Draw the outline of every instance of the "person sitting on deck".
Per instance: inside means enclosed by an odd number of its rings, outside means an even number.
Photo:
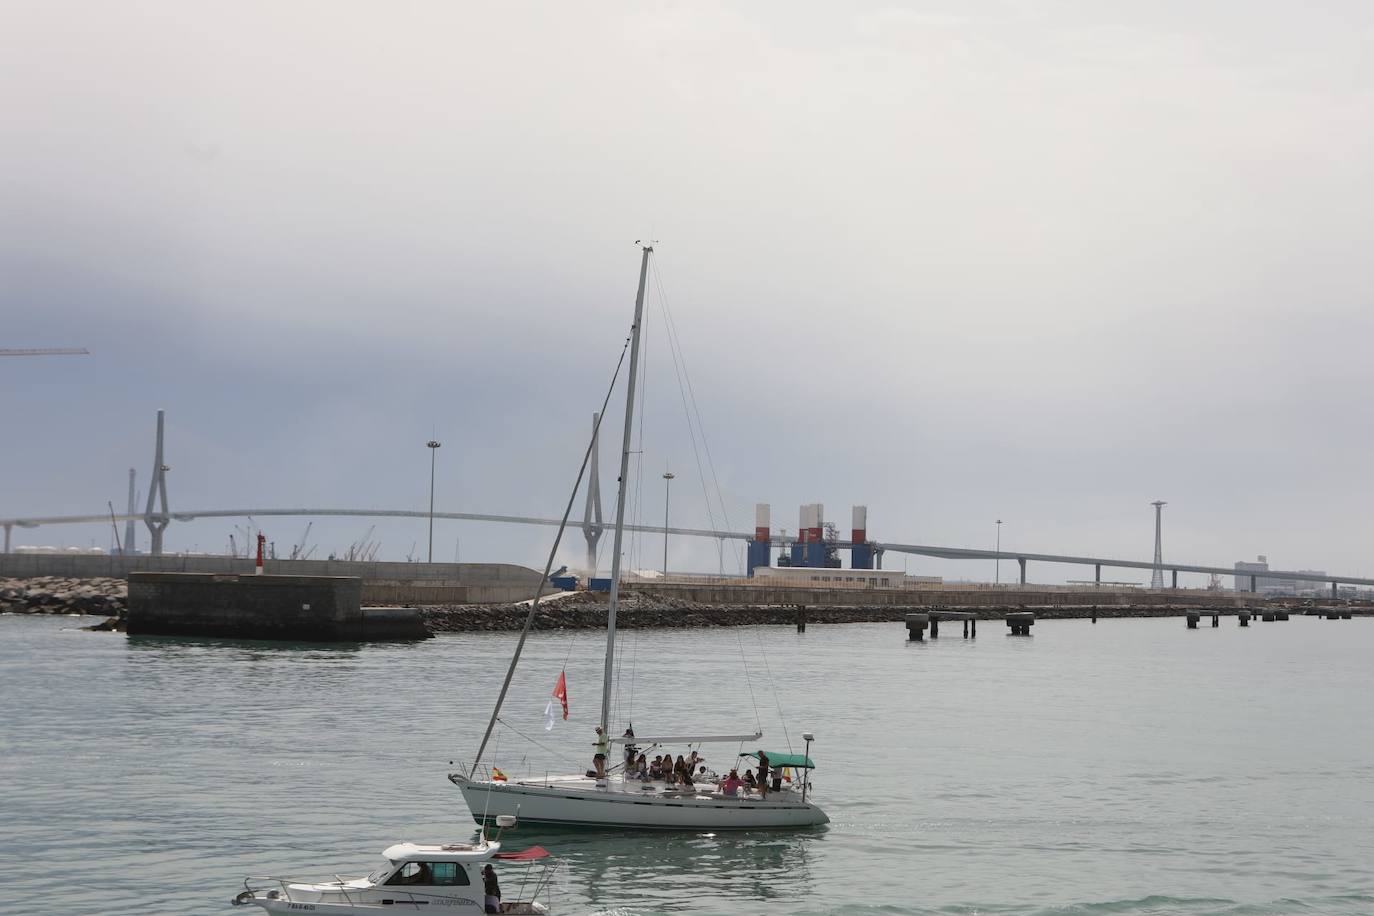
[[[721,786],[722,793],[727,796],[737,796],[740,788],[746,785],[745,781],[740,779],[737,770],[732,769],[726,779],[722,781]]]
[[[646,754],[640,753],[633,769],[632,775],[638,778],[642,781],[648,781],[650,777]]]
[[[690,785],[690,773],[687,768],[684,758],[679,754],[673,767],[673,780],[674,784],[685,785]]]
[[[756,788],[757,784],[752,770],[746,770],[743,778],[744,784],[747,789],[751,789]]]
[[[654,780],[663,778],[662,765],[662,755],[657,755],[649,765],[648,769],[650,778]]]

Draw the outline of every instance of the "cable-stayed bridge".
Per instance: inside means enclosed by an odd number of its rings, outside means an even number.
[[[126,523],[126,544],[133,544],[136,521],[143,521],[150,534],[150,555],[161,556],[163,535],[170,522],[212,518],[276,517],[418,518],[555,527],[563,523],[558,519],[485,513],[442,512],[431,510],[338,508],[273,508],[215,509],[171,511],[168,504],[164,439],[165,411],[158,409],[152,477],[144,510],[137,512],[133,468],[129,471],[128,511],[79,515],[0,518],[4,553],[10,553],[12,528],[28,529],[48,525]],[[860,547],[871,551],[880,569],[885,551],[953,560],[1017,560],[1022,585],[1025,581],[1028,562],[1095,566],[1095,580],[1100,583],[1102,568],[1151,569],[1153,587],[1162,586],[1164,569],[1172,572],[1172,584],[1176,589],[1179,571],[1250,578],[1250,591],[1255,591],[1256,579],[1330,583],[1334,598],[1338,584],[1374,586],[1374,579],[1322,573],[1269,570],[1255,573],[1230,567],[1161,561],[1159,522],[1160,500],[1156,506],[1155,560],[1150,561],[1055,554],[1017,550],[994,550],[867,541],[859,545],[844,540],[827,540],[827,544],[838,549]],[[597,428],[597,418],[594,414],[584,519],[569,525],[581,529],[587,543],[588,568],[596,567],[596,547],[605,529],[600,503]],[[677,536],[715,538],[722,544],[727,540],[753,541],[761,532],[741,532],[725,530],[630,524],[624,526],[626,531]],[[771,545],[791,545],[795,539],[769,533]]]
[[[1055,554],[1011,549],[1000,550],[869,541],[867,545],[879,556],[888,552],[955,560],[1018,561],[1021,583],[1026,582],[1026,567],[1029,562],[1092,566],[1099,582],[1102,568],[1156,570],[1155,561]],[[319,518],[328,517],[411,519],[428,519],[431,514],[428,510],[297,507],[183,510],[155,517],[152,523],[216,518],[277,517]],[[1254,574],[1229,567],[1192,563],[1162,562],[1162,570],[1172,571],[1175,588],[1179,572],[1297,581],[1331,583],[1334,592],[1337,584],[1374,586],[1374,579],[1332,574],[1272,570]],[[50,525],[99,524],[149,520],[146,513],[102,514],[0,518],[4,531],[4,550],[9,553],[12,528],[27,529]],[[484,513],[434,511],[435,519],[518,525],[559,526],[559,519]],[[752,532],[670,526],[665,529],[668,535],[744,541],[751,541],[756,535]],[[663,535],[664,525],[625,525],[627,531]],[[791,544],[794,538],[772,534],[772,545]],[[840,550],[854,546],[850,541],[838,540],[829,543]],[[584,527],[585,523],[570,521],[569,527]]]

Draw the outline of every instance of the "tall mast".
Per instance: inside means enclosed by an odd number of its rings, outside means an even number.
[[[643,245],[641,267],[636,298],[628,373],[623,441],[618,482],[618,492],[611,569],[611,580],[608,616],[606,650],[600,724],[604,735],[610,737],[609,716],[614,658],[614,649],[620,578],[620,572],[629,459],[631,452],[632,428],[644,297],[648,262],[653,249],[651,245]]]

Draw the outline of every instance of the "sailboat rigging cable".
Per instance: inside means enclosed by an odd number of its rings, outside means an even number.
[[[625,359],[625,351],[631,347],[628,339],[618,361],[582,461],[575,484],[564,512],[533,600],[528,613],[489,722],[470,771],[474,775],[494,729],[529,632],[536,614],[576,497],[580,488],[596,442],[598,430]]]
[[[696,398],[689,371],[663,283],[661,266],[656,263],[654,267],[654,278],[658,290],[660,307],[663,314],[665,334],[677,376],[692,445],[709,517],[714,528],[715,517],[706,483],[706,474],[702,467],[701,456],[697,450],[696,431],[700,432],[701,444],[706,456],[706,469],[709,473],[725,528],[730,529],[729,515],[715,469],[704,425]],[[692,426],[695,418],[695,432]]]
[[[631,513],[636,529],[631,535],[630,563],[632,570],[645,567],[645,535],[638,528],[644,524],[644,510],[645,502],[643,497],[644,481],[643,467],[646,420],[648,365],[649,356],[648,343],[649,328],[646,322],[641,328],[640,348],[644,358],[638,376],[639,391],[638,406],[637,446],[635,451],[634,490]]]
[[[737,631],[737,641],[739,646],[742,666],[746,679],[747,686],[756,719],[756,726],[758,731],[762,732],[761,719],[754,693],[752,689],[752,683],[742,642],[742,638]]]
[[[788,748],[790,754],[794,751],[790,742],[790,736],[787,731],[786,722],[782,709],[779,696],[771,672],[771,668],[768,663],[762,639],[760,634],[759,639],[760,650],[773,694],[780,722]]]
[[[550,753],[557,754],[559,751],[543,743],[512,725],[503,718],[498,718],[498,722],[518,736],[521,737],[540,748]]]

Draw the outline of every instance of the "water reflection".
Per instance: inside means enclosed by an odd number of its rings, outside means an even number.
[[[696,910],[704,883],[710,887],[706,892],[716,901],[749,901],[803,899],[815,892],[811,867],[812,845],[823,842],[825,829],[801,832],[730,832],[695,834],[644,831],[610,835],[594,831],[527,827],[507,835],[506,842],[513,849],[538,842],[567,863],[566,886],[575,897],[595,905],[662,910]]]
[[[131,635],[126,638],[129,648],[136,651],[159,651],[193,649],[241,649],[251,654],[267,657],[289,653],[314,652],[326,655],[355,655],[370,644],[362,642],[280,641],[184,636]]]

